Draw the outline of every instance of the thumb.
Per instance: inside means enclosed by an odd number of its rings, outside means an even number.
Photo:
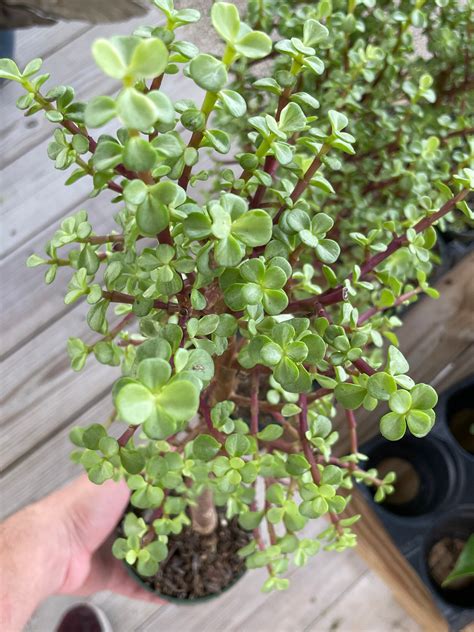
[[[60,491],[63,496],[62,506],[65,512],[65,519],[69,523],[69,527],[77,539],[77,544],[90,553],[94,552],[107,538],[110,533],[114,530],[128,504],[130,492],[124,480],[117,482],[110,480],[101,485],[97,485],[90,482],[86,475],[82,475]]]

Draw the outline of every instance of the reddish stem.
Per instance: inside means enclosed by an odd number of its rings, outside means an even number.
[[[212,423],[210,407],[207,400],[204,396],[201,396],[200,401],[200,406],[199,410],[205,422],[209,432],[213,437],[223,445],[226,441],[226,437],[215,428]]]
[[[394,301],[393,305],[388,306],[384,307],[372,307],[362,314],[361,315],[358,320],[358,326],[360,326],[369,319],[376,314],[393,308],[400,305],[414,296],[415,296],[421,292],[421,288],[417,288],[403,294]]]
[[[126,445],[130,439],[134,434],[138,427],[137,425],[130,425],[125,431],[118,439],[118,443],[120,447],[122,447],[126,446]]]
[[[258,398],[259,392],[259,373],[257,368],[251,375],[251,400],[250,404],[251,418],[251,433],[255,435],[258,433],[259,415],[259,402]]]
[[[361,373],[364,373],[370,376],[376,373],[375,369],[372,368],[366,361],[361,358],[358,359],[351,362]]]
[[[316,460],[306,435],[309,429],[307,416],[308,416],[307,398],[306,394],[301,394],[299,400],[299,405],[301,409],[299,416],[299,430],[300,438],[305,456],[310,465],[313,479],[316,484],[320,484],[320,474]]]
[[[130,295],[121,292],[115,291],[111,291],[113,292],[103,290],[102,295],[103,297],[111,302],[123,303],[128,304],[134,304],[136,299],[136,298]],[[181,308],[178,304],[174,303],[165,303],[159,300],[155,300],[152,306],[156,309],[161,309],[172,312],[177,312],[181,310]]]
[[[322,149],[319,154],[314,159],[308,168],[303,177],[298,180],[290,196],[293,203],[295,203],[304,192],[309,185],[312,178],[321,165],[322,163]],[[277,223],[281,215],[286,208],[286,204],[283,204],[279,209],[273,219],[273,223]]]
[[[357,424],[354,412],[351,410],[345,410],[349,430],[351,449],[351,454],[357,454],[358,452]],[[350,463],[350,469],[353,471],[355,468],[355,463]]]

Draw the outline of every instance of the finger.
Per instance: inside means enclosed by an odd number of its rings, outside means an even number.
[[[162,605],[163,601],[150,592],[146,590],[137,582],[130,577],[124,568],[124,564],[113,557],[107,544],[92,557],[90,572],[87,578],[80,588],[74,594],[83,595],[89,595],[100,591],[107,590],[135,599],[141,600],[158,605]]]

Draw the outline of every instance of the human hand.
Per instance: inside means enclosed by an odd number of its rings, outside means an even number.
[[[109,481],[99,486],[90,483],[87,476],[83,475],[62,489],[12,515],[0,525],[0,567],[2,571],[2,580],[0,584],[0,629],[14,632],[22,630],[34,610],[42,600],[54,594],[88,595],[98,591],[107,590],[160,605],[162,601],[144,589],[129,576],[122,564],[111,555],[111,543],[114,531],[128,503],[129,491],[124,481],[117,483]]]
[[[112,556],[111,547],[114,537],[113,533],[128,503],[130,492],[124,481],[118,483],[108,481],[101,485],[94,485],[83,475],[58,492],[54,493],[39,503],[44,505],[44,511],[51,511],[51,516],[60,513],[61,519],[59,523],[60,536],[63,543],[61,559],[63,580],[58,592],[65,594],[88,595],[105,589],[131,598],[144,600],[159,605],[162,601],[144,589],[128,575],[122,563]]]

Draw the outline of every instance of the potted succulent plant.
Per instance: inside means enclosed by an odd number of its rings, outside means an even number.
[[[47,266],[46,281],[51,284],[60,265],[73,269],[64,301],[86,300],[88,324],[97,336],[93,343],[70,337],[68,347],[73,370],[81,370],[90,356],[121,371],[112,391],[114,410],[107,422],[73,430],[70,437],[77,448],[73,455],[95,483],[124,478],[133,492],[113,552],[153,589],[165,596],[194,600],[224,591],[248,568],[268,567],[264,591],[287,588],[285,573],[290,561],[302,566],[321,547],[338,552],[356,544],[351,519],[342,517],[354,480],[376,487],[378,500],[393,490],[393,473],[381,478],[361,467],[354,410],[387,401],[391,410],[380,419],[381,434],[395,441],[408,431],[419,438],[427,434],[434,423],[435,392],[429,385],[413,383],[392,329],[399,321],[383,312],[422,291],[432,293],[424,271],[435,243],[433,225],[456,208],[473,217],[465,199],[474,184],[474,172],[467,167],[417,197],[408,216],[382,222],[376,237],[347,253],[343,225],[335,233],[333,211],[322,212],[321,196],[332,195],[331,176],[355,152],[345,113],[333,108],[317,120],[314,97],[300,87],[303,81],[318,80],[325,68],[316,51],[329,35],[330,20],[305,19],[300,37],[273,43],[269,35],[242,22],[234,4],[218,2],[212,6],[211,22],[225,45],[221,57],[199,52],[192,43],[177,39],[177,29],[200,18],[194,9],[175,10],[171,0],[153,0],[167,20],[165,26],[141,27],[133,35],[95,41],[92,52],[100,69],[123,84],[115,96],[97,96],[87,103],[76,102],[71,86],[42,87],[50,75],[40,74],[41,60],[33,60],[21,72],[12,60],[0,60],[0,76],[20,83],[26,91],[17,104],[28,115],[41,111],[57,126],[48,153],[58,169],[74,168],[65,183],[91,176],[94,195],[114,191],[110,232],[97,236],[85,210],[65,219],[46,247],[46,256],[31,255],[29,266]],[[275,94],[256,115],[247,119],[247,99],[229,87],[229,75],[250,62],[272,56],[282,69],[256,91],[273,86]],[[205,92],[200,105],[185,97],[174,102],[165,94],[168,76],[181,72]],[[336,401],[345,411],[351,438],[351,452],[339,458],[332,454],[339,435],[332,427]],[[239,170],[202,168],[206,150],[235,156]],[[214,114],[246,121],[251,129],[244,147],[232,147],[240,138]],[[331,523],[322,532],[308,536],[304,525],[325,515]],[[97,139],[90,134],[92,128],[106,128]]]

